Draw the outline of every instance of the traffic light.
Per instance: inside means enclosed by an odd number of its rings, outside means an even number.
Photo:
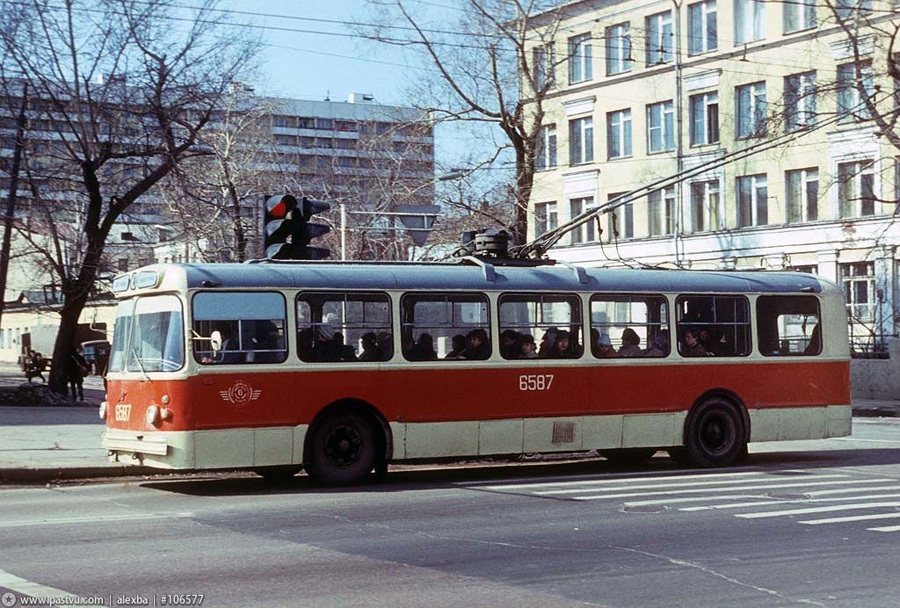
[[[298,201],[293,195],[279,195],[270,197],[266,200],[264,223],[264,245],[266,257],[272,259],[314,260],[327,258],[330,254],[330,250],[326,248],[309,246],[310,241],[314,238],[327,234],[330,230],[329,225],[309,223],[310,216],[331,209],[328,203],[303,197]]]

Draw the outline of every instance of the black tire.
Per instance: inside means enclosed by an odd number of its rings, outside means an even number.
[[[340,412],[329,416],[317,424],[310,440],[311,444],[308,451],[308,462],[305,467],[312,481],[318,484],[331,486],[350,485],[362,483],[374,468],[378,459],[378,442],[374,427],[366,417],[354,412]]]
[[[301,469],[300,467],[291,466],[289,467],[272,467],[257,469],[254,470],[255,473],[263,478],[267,483],[274,484],[282,484],[291,481],[294,477]]]
[[[747,435],[743,416],[737,405],[726,399],[715,397],[702,402],[690,412],[685,429],[685,450],[688,460],[693,466],[706,468],[727,466],[733,464],[747,449]]]
[[[601,456],[605,457],[611,463],[622,465],[636,465],[643,464],[649,461],[657,451],[655,448],[630,448],[626,449],[604,450],[600,451]]]

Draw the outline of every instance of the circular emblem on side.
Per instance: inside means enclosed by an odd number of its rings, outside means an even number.
[[[226,391],[220,391],[220,396],[224,401],[238,405],[243,405],[251,401],[257,400],[261,393],[261,389],[255,389],[247,382],[243,380],[236,380],[234,384]]]

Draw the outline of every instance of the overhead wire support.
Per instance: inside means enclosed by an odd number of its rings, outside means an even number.
[[[783,134],[773,139],[764,141],[749,147],[729,153],[691,168],[657,180],[616,197],[610,201],[575,217],[568,222],[544,233],[529,242],[513,249],[513,254],[517,257],[540,257],[564,236],[573,230],[599,217],[635,200],[645,197],[654,191],[683,181],[698,175],[792,142],[840,121],[865,105],[865,100],[846,113],[838,114],[811,127],[798,131]],[[877,91],[872,97],[872,104],[878,103]]]

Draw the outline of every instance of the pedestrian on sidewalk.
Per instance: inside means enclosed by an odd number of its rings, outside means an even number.
[[[41,373],[46,369],[46,361],[40,353],[33,350],[29,350],[29,356],[26,360],[26,378],[30,384],[33,377],[40,377],[43,383],[46,383],[46,380]]]
[[[72,399],[77,400],[84,401],[83,384],[84,376],[88,368],[87,363],[84,357],[81,353],[82,348],[80,344],[70,357],[67,367],[67,379],[71,389]]]

